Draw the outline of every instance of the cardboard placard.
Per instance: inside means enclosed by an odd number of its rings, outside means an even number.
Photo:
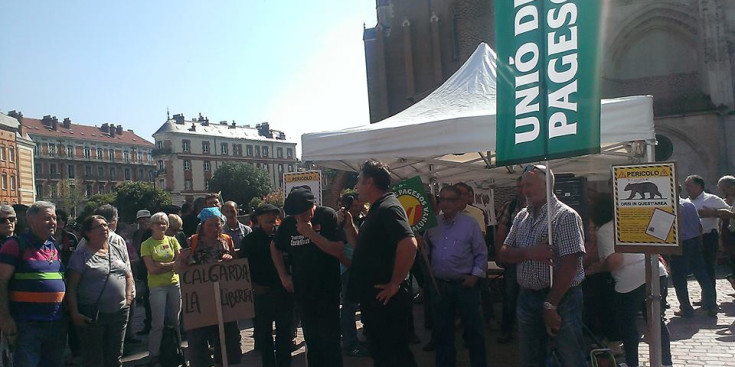
[[[613,196],[615,207],[615,252],[666,254],[680,254],[679,237],[678,195],[676,185],[676,165],[672,162],[659,162],[630,165],[620,165],[612,166],[614,183]]]
[[[287,197],[291,190],[297,187],[306,187],[315,195],[315,203],[318,207],[322,205],[322,180],[321,171],[316,170],[314,171],[310,171],[287,173],[283,174],[285,193]]]
[[[223,321],[227,322],[254,317],[253,292],[251,283],[248,259],[239,259],[211,264],[189,266],[180,276],[180,280],[182,291],[182,310],[185,330],[189,330],[200,327],[218,324],[214,290],[214,283],[219,282]]]

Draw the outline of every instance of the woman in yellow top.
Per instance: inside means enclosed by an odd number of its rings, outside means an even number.
[[[174,271],[174,264],[179,256],[181,248],[175,237],[165,236],[165,232],[169,224],[168,216],[162,211],[151,216],[150,225],[152,236],[141,244],[141,255],[148,273],[148,285],[150,292],[151,319],[151,329],[148,342],[151,366],[160,366],[158,358],[165,320],[166,325],[172,327],[178,332],[178,323],[181,306],[181,295],[178,276]]]
[[[216,263],[222,261],[231,261],[234,256],[234,246],[231,237],[222,233],[224,219],[218,208],[214,207],[203,208],[199,215],[200,225],[197,234],[191,236],[189,240],[189,248],[182,251],[182,255],[177,264],[177,270],[182,273],[187,266]],[[209,349],[210,345],[214,349],[215,365],[222,365],[218,327],[214,325],[193,329],[187,331],[189,366],[193,367],[212,366]],[[224,323],[226,348],[229,365],[235,365],[240,364],[242,355],[240,344],[240,332],[236,321]]]

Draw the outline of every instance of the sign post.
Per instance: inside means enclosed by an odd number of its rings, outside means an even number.
[[[305,171],[303,172],[299,172],[285,173],[283,174],[285,194],[287,196],[292,189],[300,187],[308,188],[315,196],[315,202],[317,206],[322,206],[322,178],[321,171]]]
[[[217,321],[219,337],[220,341],[220,351],[222,359],[223,367],[229,367],[229,362],[227,356],[227,352],[225,339],[224,324],[224,319],[222,310],[220,290],[219,282],[213,282],[213,288],[214,292]]]
[[[669,254],[680,255],[679,236],[678,195],[676,181],[676,164],[672,161],[631,165],[612,165],[615,232],[615,252],[624,253],[645,253],[647,288],[647,304],[648,326],[647,335],[651,337],[650,350],[650,361],[653,366],[661,366],[661,320],[660,316],[661,296],[658,254]]]

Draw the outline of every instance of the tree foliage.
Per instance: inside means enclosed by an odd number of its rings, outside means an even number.
[[[220,191],[224,200],[233,200],[241,206],[245,204],[251,204],[252,198],[260,198],[272,191],[272,187],[267,172],[248,163],[231,163],[229,162],[222,165],[215,171],[210,183],[210,190],[214,192]]]
[[[131,223],[135,220],[135,216],[138,210],[146,209],[153,213],[163,210],[164,207],[172,203],[170,194],[166,191],[157,188],[151,183],[131,181],[126,181],[116,187],[114,205],[118,208],[120,220],[124,222]]]
[[[79,214],[76,219],[77,224],[82,222],[85,218],[93,214],[96,209],[100,206],[106,204],[114,204],[116,198],[115,194],[97,194],[91,196],[86,203],[84,209]]]

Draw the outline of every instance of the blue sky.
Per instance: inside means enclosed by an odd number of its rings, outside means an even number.
[[[0,111],[19,110],[27,117],[39,118],[48,114],[71,118],[74,122],[93,125],[109,122],[120,124],[151,140],[151,134],[165,121],[167,108],[173,113],[184,113],[188,119],[201,113],[214,121],[226,120],[251,125],[265,121],[300,142],[301,133],[359,125],[369,122],[362,30],[364,22],[369,28],[375,25],[375,2],[371,0],[347,1],[339,0],[291,1],[254,0],[226,1],[143,1],[121,2],[93,1],[31,1],[9,0],[0,2],[0,50]]]

